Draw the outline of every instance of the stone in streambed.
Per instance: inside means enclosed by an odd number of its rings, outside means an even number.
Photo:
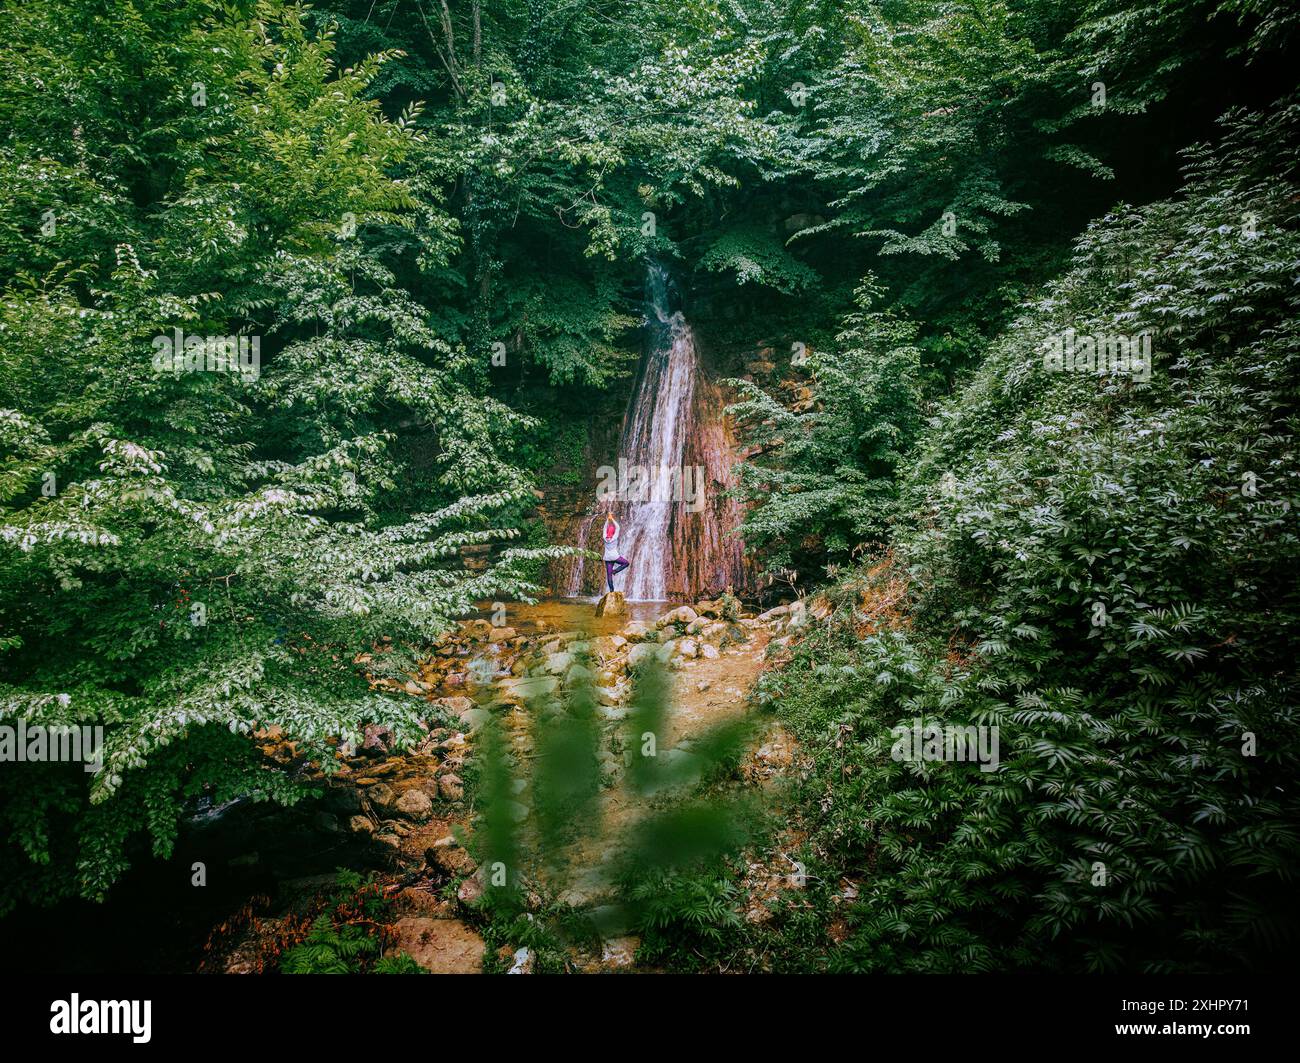
[[[616,616],[626,615],[627,610],[625,598],[621,592],[613,591],[606,593],[600,600],[596,607],[595,617]]]
[[[627,645],[627,639],[619,634],[596,637],[591,643],[593,651],[603,660],[609,660],[616,656],[620,649]]]
[[[679,624],[687,625],[699,618],[694,609],[689,606],[681,606],[661,616],[655,626],[661,628],[673,624]]]
[[[437,698],[431,703],[436,707],[444,711],[448,714],[463,721],[474,708],[474,702],[468,697],[462,695]]]
[[[716,621],[705,626],[699,633],[700,637],[705,640],[711,642],[715,642],[720,641],[727,633],[730,627],[726,622]]]
[[[530,699],[549,695],[555,692],[559,685],[559,679],[553,676],[526,676],[502,680],[499,684],[500,696],[502,701],[517,704]]]
[[[650,630],[648,625],[641,621],[631,621],[626,626],[623,633],[628,640],[640,640],[644,638]]]
[[[489,642],[493,627],[488,621],[480,619],[463,622],[462,629],[466,640],[476,642]]]
[[[403,815],[416,820],[425,820],[429,818],[432,812],[432,802],[428,795],[417,789],[410,789],[403,792],[394,803],[394,808]]]
[[[482,938],[466,924],[457,919],[435,919],[419,916],[407,916],[394,923],[389,953],[405,952],[424,969],[433,973],[462,974],[481,973],[486,946]]]
[[[364,729],[363,750],[371,752],[388,753],[392,737],[392,732],[390,728],[384,725],[376,724],[368,724]]]
[[[668,647],[646,642],[633,646],[629,652],[627,660],[628,668],[633,669],[652,660],[667,661],[667,656],[664,652]]]
[[[491,717],[491,713],[488,709],[475,706],[468,711],[461,720],[462,724],[468,728],[472,734],[484,725]]]
[[[544,664],[545,671],[551,675],[560,676],[565,674],[574,663],[574,657],[571,653],[563,652],[555,652],[548,655]]]
[[[571,688],[577,686],[590,685],[594,683],[596,676],[592,671],[579,664],[574,664],[566,671],[564,679],[564,686]]]

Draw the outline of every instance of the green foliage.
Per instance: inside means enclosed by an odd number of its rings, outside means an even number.
[[[338,927],[328,915],[321,915],[313,922],[310,935],[304,942],[287,951],[282,958],[281,969],[284,974],[342,974],[357,973],[363,961],[373,956],[379,949],[378,942],[360,927],[348,923]],[[401,973],[394,971],[386,971],[380,973]]]
[[[805,344],[807,398],[794,404],[742,382],[734,414],[753,456],[738,469],[746,550],[769,569],[816,579],[882,550],[892,560],[833,589],[839,612],[769,679],[768,696],[820,757],[805,792],[828,868],[863,883],[837,969],[1259,969],[1294,923],[1281,914],[1294,879],[1295,491],[1294,109],[1262,107],[1292,81],[1296,14],[1264,0],[914,0],[429,4],[392,0],[0,3],[0,661],[0,721],[104,726],[106,766],[20,764],[0,773],[0,906],[104,895],[138,851],[169,856],[180,819],[198,797],[297,801],[300,778],[262,760],[249,733],[275,723],[321,768],[370,720],[415,739],[418,703],[371,692],[355,660],[384,635],[392,674],[476,602],[537,594],[548,547],[532,482],[578,487],[591,425],[621,406],[636,348],[646,259],[672,264],[704,349],[738,365],[759,348]],[[638,753],[644,735],[666,735],[663,678],[646,662],[620,752],[642,817],[619,831],[627,867],[601,869],[654,958],[716,949],[734,927],[723,857],[745,843],[744,806],[688,798],[697,783],[725,783],[744,729],[723,729],[654,759]],[[568,849],[600,830],[601,734],[591,690],[580,680],[536,713],[544,759],[525,779],[495,721],[477,737],[480,855],[510,871],[486,900],[517,943],[526,886],[569,884]],[[893,762],[879,736],[914,718],[1001,727],[1002,771]],[[1041,346],[1063,332],[1156,336],[1152,379],[1044,373]],[[153,360],[176,333],[259,343],[256,371],[174,371]],[[321,924],[290,962],[301,969],[399,969],[347,926]],[[1179,198],[1176,150],[1201,137],[1228,102],[1248,106],[1217,146],[1194,149]],[[539,969],[562,968],[561,932],[536,937]],[[790,910],[788,938],[811,950],[813,915]],[[487,547],[487,568],[466,570],[461,550]],[[1107,890],[1086,881],[1096,862],[1108,866]],[[521,781],[535,815],[517,824]]]
[[[371,876],[347,869],[339,869],[335,890],[322,901],[327,910],[314,917],[305,938],[283,953],[278,964],[283,974],[353,974],[366,972],[380,974],[418,974],[424,971],[407,953],[391,953],[381,956],[383,925],[390,920],[388,903]]]
[[[721,942],[741,924],[735,909],[735,886],[725,878],[678,872],[660,872],[643,878],[630,888],[630,897],[638,906],[639,916],[636,928],[644,934],[638,957],[653,963],[692,947],[708,948]]]
[[[724,792],[701,790],[730,774],[753,731],[751,719],[717,726],[669,748],[662,744],[670,730],[669,680],[665,668],[652,659],[638,668],[629,700],[632,710],[619,737],[601,732],[592,681],[582,673],[588,663],[580,659],[575,672],[555,695],[537,695],[529,705],[534,737],[527,770],[512,752],[495,713],[477,734],[473,764],[478,815],[473,841],[484,875],[484,900],[501,940],[517,945],[522,940],[501,930],[502,921],[518,927],[523,911],[538,899],[563,898],[574,887],[599,900],[583,902],[576,911],[563,905],[550,908],[541,944],[621,927],[679,931],[714,942],[736,919],[729,903],[734,890],[723,882],[707,882],[721,858],[742,848],[755,825],[755,803]],[[612,738],[615,750],[625,751],[626,770],[610,780],[601,773],[600,752]],[[608,820],[601,790],[605,784],[626,790],[621,811]]]
[[[699,259],[698,268],[709,271],[732,272],[738,285],[758,283],[786,294],[793,294],[815,286],[820,279],[814,270],[787,251],[768,228],[751,225],[722,232]]]
[[[866,284],[858,292],[858,311],[847,318],[834,349],[807,352],[813,407],[805,413],[792,412],[753,383],[733,381],[744,400],[731,408],[747,443],[760,448],[759,455],[739,465],[739,497],[754,504],[740,530],[748,545],[761,553],[769,568],[815,569],[819,564],[843,562],[860,550],[882,542],[897,498],[896,472],[920,428],[918,383],[919,359],[914,327],[872,307],[873,289]]]
[[[791,665],[766,691],[806,744],[824,749],[808,787],[809,808],[832,871],[860,882],[849,941],[829,958],[832,967],[859,970],[1269,970],[1299,931],[1288,900],[1300,867],[1297,806],[1289,785],[1298,767],[1296,554],[1297,242],[1294,185],[1271,170],[1296,160],[1295,108],[1233,121],[1222,147],[1189,151],[1189,180],[1181,198],[1112,212],[1079,239],[1073,267],[996,340],[976,376],[941,411],[908,486],[909,516],[894,545],[911,624],[881,620],[889,586],[878,569],[851,577],[836,593],[835,621],[813,629]],[[1083,334],[1156,331],[1152,376],[1045,371],[1045,344],[1068,327]],[[999,728],[1000,768],[892,758],[889,728],[915,721]]]
[[[432,333],[363,228],[406,221],[412,196],[391,173],[416,138],[410,115],[389,121],[365,95],[386,55],[338,70],[327,38],[309,39],[296,9],[273,2],[228,6],[215,16],[154,2],[92,15],[101,4],[7,5],[0,171],[14,191],[0,208],[1,303],[0,618],[7,646],[0,698],[4,721],[105,726],[104,770],[28,764],[0,780],[0,813],[8,825],[0,911],[21,899],[52,900],[71,893],[100,898],[128,862],[134,832],[146,830],[156,856],[169,855],[179,815],[198,794],[296,800],[301,786],[258,757],[246,734],[276,722],[328,771],[334,764],[331,741],[357,735],[366,721],[387,720],[401,740],[418,736],[415,708],[371,692],[351,660],[381,634],[406,643],[429,639],[483,598],[529,595],[536,562],[558,551],[508,547],[518,528],[494,519],[532,495],[527,479],[500,456],[527,421],[473,388],[463,354]],[[176,371],[153,360],[173,332],[260,338],[260,372]],[[394,521],[392,500],[403,477],[398,441],[420,436],[434,453],[431,489]],[[462,569],[457,551],[475,544],[500,544],[494,563],[478,574]],[[55,212],[50,236],[40,229],[45,209]]]

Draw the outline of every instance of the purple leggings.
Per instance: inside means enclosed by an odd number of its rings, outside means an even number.
[[[614,589],[614,576],[629,567],[629,562],[625,557],[621,556],[615,561],[605,561],[608,588],[611,593]]]

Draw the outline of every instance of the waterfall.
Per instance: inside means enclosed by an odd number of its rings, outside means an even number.
[[[631,565],[615,582],[630,600],[661,601],[691,597],[743,584],[745,567],[739,542],[726,534],[740,522],[739,506],[722,496],[730,486],[734,443],[720,417],[725,398],[703,371],[694,333],[680,309],[674,309],[674,289],[667,271],[655,262],[648,267],[646,294],[648,337],[624,419],[616,461],[603,467],[607,485],[616,479],[621,492],[617,501],[600,503],[579,525],[579,544],[599,550],[604,512],[612,510],[621,527],[619,548]],[[596,584],[580,562],[568,572],[566,594],[577,595]]]

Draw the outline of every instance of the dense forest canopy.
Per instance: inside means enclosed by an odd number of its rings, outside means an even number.
[[[647,262],[669,269],[701,339],[731,382],[744,546],[757,568],[830,602],[830,616],[763,676],[757,697],[808,750],[834,746],[794,788],[820,883],[862,879],[844,934],[826,951],[789,924],[783,970],[1244,969],[1266,967],[1298,927],[1286,904],[1300,863],[1297,808],[1297,187],[1296,12],[1270,0],[680,0],[57,0],[2,0],[0,26],[0,718],[106,728],[102,771],[0,769],[0,908],[106,896],[133,858],[169,854],[197,798],[299,800],[309,785],[265,759],[248,736],[276,724],[320,763],[376,721],[414,742],[425,705],[376,689],[480,603],[545,596],[548,566],[578,545],[552,540],[537,497],[582,481],[593,421],[621,415],[641,349]],[[1003,770],[891,760],[889,729],[913,718],[1001,727]],[[1117,335],[1146,372],[1044,372],[1044,353]],[[801,392],[795,401],[739,368],[763,351]],[[1098,861],[1118,885],[1089,888]],[[394,652],[356,663],[383,639]]]

